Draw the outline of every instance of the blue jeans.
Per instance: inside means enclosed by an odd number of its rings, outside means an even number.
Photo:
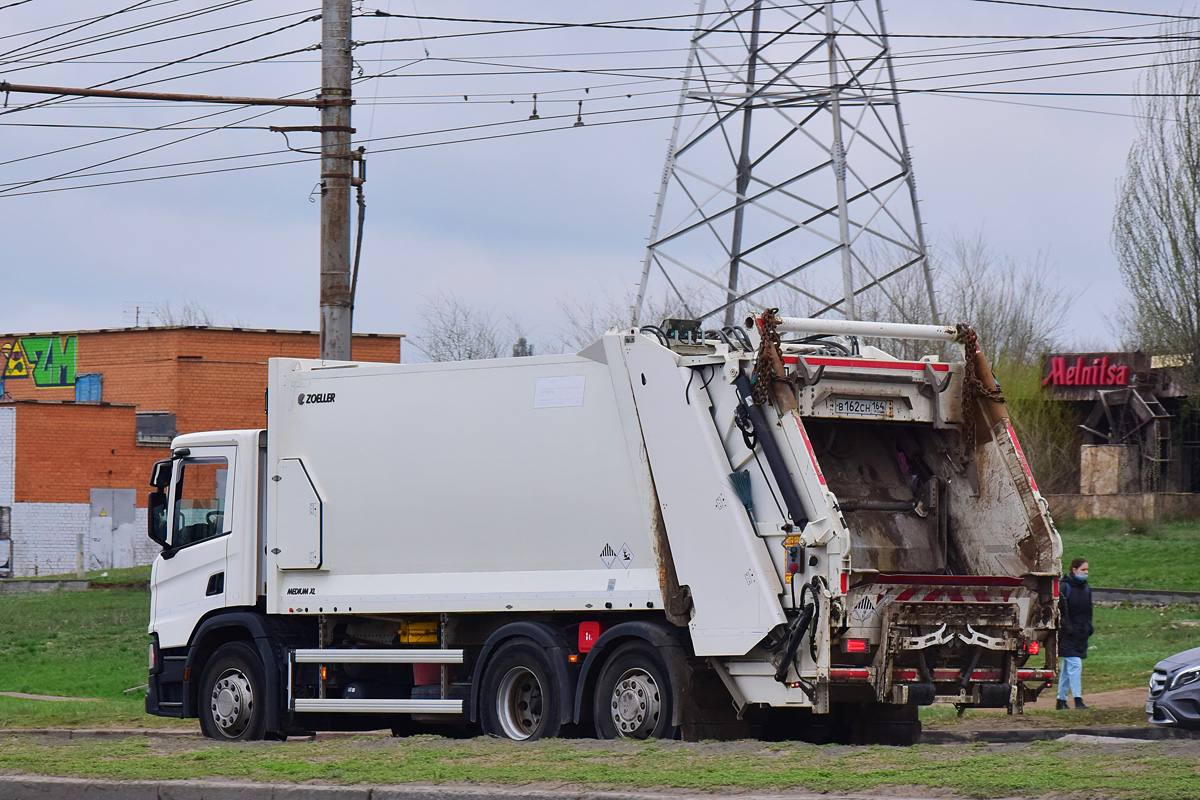
[[[1061,673],[1059,679],[1057,696],[1059,700],[1066,700],[1068,696],[1068,688],[1072,697],[1081,698],[1081,685],[1082,659],[1078,657],[1060,657]]]

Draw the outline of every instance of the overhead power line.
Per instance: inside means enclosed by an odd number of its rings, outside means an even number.
[[[98,17],[88,17],[86,18],[73,20],[66,22],[49,25],[33,29],[0,35],[0,40],[32,35],[43,32],[76,25],[82,22],[86,22],[98,19]],[[179,2],[179,0],[160,0],[157,2],[139,7],[144,11],[158,6],[167,5]],[[22,0],[26,2],[29,0]]]
[[[4,53],[0,53],[0,58],[5,57],[16,51],[35,46],[75,31],[104,20],[109,19],[120,14],[129,12],[148,4],[151,0],[141,0],[129,6],[107,14],[92,18],[69,29],[43,38],[28,45],[24,45],[15,49]]]
[[[998,36],[979,37],[959,35],[930,36],[911,34],[909,38],[951,38],[967,40],[984,39],[998,43],[1002,41],[1013,42],[1029,42],[1054,39],[1070,39],[1073,43],[1051,47],[1035,47],[1016,49],[1011,48],[1003,51],[980,51],[975,54],[955,53],[946,56],[945,60],[967,57],[987,57],[1020,54],[1026,54],[1052,50],[1086,47],[1109,47],[1147,45],[1163,41],[1175,40],[1191,42],[1193,39],[1186,37],[1140,36],[1102,36],[1075,34],[1060,34],[1047,36],[1029,37]],[[971,91],[977,87],[999,86],[1021,81],[1038,81],[1050,79],[1091,75],[1131,68],[1130,66],[1117,68],[1073,73],[1065,75],[1056,75],[1034,76],[994,82],[920,88],[902,88],[901,93],[916,93],[972,99],[993,102],[1012,102],[1000,100],[990,99],[981,95],[995,96],[999,95],[1012,96],[1057,97],[1129,97],[1130,93],[1104,92],[1055,92],[1033,91]],[[679,68],[668,66],[632,66],[621,68],[549,68],[526,65],[517,65],[528,68],[524,74],[536,75],[541,74],[590,74],[603,75],[608,72],[624,77],[638,77],[638,81],[628,81],[630,85],[641,83],[665,80],[673,82],[678,79],[669,76],[655,77],[647,77],[640,74],[646,72],[666,71]],[[509,65],[489,63],[480,59],[433,59],[453,63],[471,64],[478,62],[480,66],[494,66],[500,68],[494,71],[467,73],[445,73],[445,77],[510,76],[521,74],[512,70]],[[522,131],[494,136],[473,137],[449,142],[433,142],[377,151],[375,152],[389,152],[399,149],[411,149],[415,147],[437,146],[472,141],[481,141],[491,138],[505,138],[511,136],[547,132],[556,128]],[[986,74],[997,70],[989,69],[920,77],[909,76],[902,79],[901,83],[910,86],[916,83],[952,78]],[[1025,70],[1045,68],[1070,64],[1107,60],[1106,56],[1086,59],[1061,61],[1050,64],[1034,64],[1008,68],[1010,70]],[[232,124],[227,126],[217,126],[201,128],[174,127],[175,130],[195,130],[209,133],[221,130],[254,129],[258,126],[240,126]],[[598,96],[591,96],[583,99],[591,101],[618,99],[622,96],[646,96],[660,93],[660,91],[641,91],[606,97]],[[642,109],[615,109],[589,110],[586,116],[591,120],[598,114],[632,113]],[[173,126],[161,126],[157,128],[118,128],[114,129],[128,130],[127,135],[132,135],[172,129]],[[942,63],[941,56],[930,56],[934,51],[914,51],[909,57],[931,58],[928,63]],[[576,92],[586,89],[601,88],[595,86],[564,89],[552,89],[540,91],[541,94]],[[238,62],[217,62],[217,68],[229,68],[257,62],[261,59]],[[179,59],[165,64],[156,64],[155,69],[187,62],[194,63],[197,57]],[[512,124],[521,120],[510,120],[502,122],[475,126],[463,126],[463,129],[481,128],[497,124]],[[430,136],[437,135],[439,131],[423,131],[410,134],[404,136]],[[632,52],[672,52],[681,48],[663,48]],[[1111,58],[1124,58],[1137,57],[1149,54],[1127,53],[1115,56]],[[520,97],[527,96],[528,93],[513,92],[499,94],[499,96]],[[627,121],[631,122],[636,120],[612,120],[606,121],[588,122],[597,125]],[[571,57],[571,54],[546,54],[538,57]],[[495,24],[513,24],[509,20],[486,20]],[[75,62],[75,59],[66,58],[58,61],[44,63],[62,63]],[[303,51],[292,51],[286,54],[279,54],[265,58],[277,58]],[[563,114],[563,118],[571,121],[575,119],[575,114]],[[378,141],[396,137],[384,137],[377,139],[368,138],[364,142]],[[116,83],[141,73],[134,73],[124,79],[116,79],[107,83]],[[79,170],[84,172],[101,165],[93,165]],[[539,23],[570,26],[575,23]],[[649,121],[661,118],[655,117],[647,117],[638,121]],[[381,76],[365,76],[359,80],[369,80]],[[224,3],[221,7],[229,7],[236,3]],[[415,17],[419,15],[392,15],[403,17]],[[144,151],[120,158],[134,157]],[[1086,111],[1085,109],[1063,109],[1061,110]],[[180,37],[172,37],[161,41],[170,41]],[[219,49],[231,47],[240,43],[234,43]],[[601,54],[622,51],[600,51]],[[520,58],[533,58],[533,55],[524,55]],[[389,98],[384,98],[379,104],[385,104]],[[167,147],[176,142],[171,142],[160,146]],[[422,73],[421,77],[432,77],[426,73]],[[485,93],[472,93],[476,96],[483,96]],[[302,21],[286,27],[303,24]],[[269,32],[253,38],[270,35]],[[956,48],[968,47],[971,45],[960,45]],[[404,63],[411,65],[414,61],[409,60]],[[617,87],[622,84],[606,84]],[[118,136],[108,139],[99,141],[110,141]],[[200,74],[209,70],[189,74]],[[622,21],[617,21],[609,24],[617,24]],[[940,48],[944,51],[952,48]],[[244,25],[255,23],[238,23]],[[428,20],[432,17],[421,17]],[[406,41],[404,40],[387,40],[391,41]],[[605,23],[595,23],[600,26]],[[1148,13],[1141,16],[1150,16]],[[643,108],[655,108],[651,106]],[[161,166],[153,168],[165,168]],[[279,17],[266,18],[275,19]]]
[[[303,13],[312,14],[311,10],[307,12],[296,12],[229,24],[162,38],[132,43],[126,43],[103,50],[94,51],[81,56],[70,56],[17,68],[27,69],[75,62],[79,59],[87,59],[116,52],[125,52],[132,49],[153,46],[216,33],[222,33],[238,28],[246,27],[297,15]],[[213,9],[220,10],[247,2],[252,0],[231,0]],[[83,44],[91,44],[95,42],[127,35],[126,31],[87,41]],[[167,22],[156,22],[151,25],[143,26],[134,32],[140,32],[150,27],[156,27]],[[66,47],[54,48],[55,52],[72,49],[82,44]],[[47,51],[34,54],[23,54],[21,58],[28,58],[35,55],[45,55]],[[18,71],[9,68],[8,72]]]
[[[1048,9],[1121,15],[1151,17],[1167,19],[1190,20],[1195,20],[1200,18],[1193,16],[1113,9],[1107,9],[1060,5],[1042,3],[1028,2],[1021,0],[972,0],[974,2]]]
[[[30,48],[75,31],[94,23],[110,18],[117,13],[90,18],[85,23],[34,42],[21,45],[0,54],[1,59],[19,53],[24,57],[49,54],[73,49],[77,47],[126,35],[190,19],[250,2],[252,0],[225,0],[214,5],[181,14],[141,23],[64,43],[57,43],[52,47],[30,52]],[[134,7],[144,9],[153,7],[144,1]]]

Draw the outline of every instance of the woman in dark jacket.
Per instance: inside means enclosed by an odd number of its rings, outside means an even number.
[[[1060,601],[1059,655],[1062,666],[1059,680],[1056,710],[1067,709],[1068,689],[1074,698],[1075,708],[1086,709],[1081,694],[1082,659],[1087,657],[1088,640],[1093,631],[1093,614],[1091,592],[1088,582],[1089,568],[1088,562],[1082,558],[1076,558],[1071,563],[1069,573],[1060,581]]]

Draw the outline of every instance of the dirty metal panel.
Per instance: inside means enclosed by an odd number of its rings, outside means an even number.
[[[990,441],[980,443],[975,452],[975,468],[978,479],[976,492],[968,480],[951,483],[951,510],[952,538],[965,571],[971,574],[998,575],[1051,574],[1057,571],[1057,535],[1052,531],[1004,426],[997,426]]]
[[[980,626],[990,626],[1012,628],[1018,626],[1018,608],[1015,603],[924,602],[893,603],[891,614],[892,623],[899,625],[927,625],[936,626],[947,622],[951,627],[960,628],[965,625]],[[923,594],[929,591],[932,587],[920,587],[919,592]]]
[[[830,489],[838,498],[851,532],[851,559],[856,569],[872,569],[884,572],[935,574],[944,571],[946,564],[945,549],[939,537],[938,515],[934,509],[924,509],[925,517],[903,507],[916,505],[914,486],[920,486],[923,455],[920,434],[936,435],[932,429],[919,430],[907,425],[904,430],[879,422],[809,419],[805,423]],[[891,506],[890,510],[869,510],[862,508],[873,504]]]

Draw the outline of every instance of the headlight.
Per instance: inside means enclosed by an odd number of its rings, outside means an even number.
[[[1175,674],[1171,680],[1170,689],[1176,689],[1200,681],[1200,663],[1183,669]]]
[[[157,636],[155,636],[149,646],[148,661],[148,669],[149,675],[157,675],[161,668],[161,664]]]

